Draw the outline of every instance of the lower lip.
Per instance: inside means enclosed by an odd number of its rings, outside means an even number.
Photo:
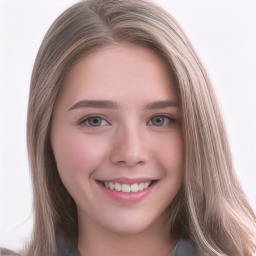
[[[132,204],[137,203],[141,201],[147,197],[151,192],[156,184],[156,182],[153,182],[153,184],[151,186],[144,190],[139,192],[129,192],[129,193],[113,190],[110,189],[97,182],[101,189],[109,196],[119,202],[125,204]]]

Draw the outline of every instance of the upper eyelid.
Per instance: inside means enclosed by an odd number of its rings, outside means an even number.
[[[152,115],[148,120],[149,121],[154,118],[157,117],[165,117],[169,119],[176,120],[176,119],[173,115],[167,114],[154,114],[156,115]]]
[[[96,118],[97,117],[101,118],[106,121],[106,122],[110,124],[110,122],[107,118],[102,116],[103,115],[97,114],[93,114],[95,115],[91,115],[85,116],[80,119],[79,119],[77,123],[80,124],[84,123],[87,119],[92,118]]]
[[[77,123],[80,124],[81,124],[87,120],[87,119],[95,117],[99,117],[103,119],[108,123],[111,124],[110,120],[103,115],[101,114],[92,114],[85,116],[79,119]],[[147,123],[151,121],[150,120],[154,118],[159,116],[167,118],[171,120],[176,120],[176,118],[172,115],[164,113],[157,113],[159,114],[155,114],[149,117]]]
[[[176,123],[177,119],[172,116],[168,114],[158,114],[153,116],[148,120],[147,125],[157,127],[158,129],[160,128],[164,128],[165,126],[165,129],[168,125],[168,124],[171,125],[172,123]],[[156,117],[163,117],[168,119],[167,124],[161,126],[154,125],[152,122],[152,119]]]

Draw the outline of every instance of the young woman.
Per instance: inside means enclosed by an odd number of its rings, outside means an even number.
[[[250,207],[235,175],[224,127],[212,87],[205,71],[196,54],[184,33],[172,17],[159,7],[147,1],[139,0],[88,0],[72,6],[57,19],[47,33],[38,54],[32,75],[28,114],[28,147],[34,190],[34,215],[35,223],[31,241],[23,254],[28,256],[71,255],[91,256],[104,255],[143,255],[154,256],[207,255],[252,256],[255,251],[255,216]]]

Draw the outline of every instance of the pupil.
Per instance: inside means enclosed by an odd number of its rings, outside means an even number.
[[[99,118],[93,118],[89,120],[89,124],[93,126],[99,126],[101,123],[101,118],[97,117]]]
[[[156,117],[153,119],[153,123],[155,123],[155,125],[159,125],[157,126],[163,125],[164,121],[164,118],[162,117]]]

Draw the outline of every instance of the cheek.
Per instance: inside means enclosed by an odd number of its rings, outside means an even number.
[[[91,167],[97,158],[97,155],[95,150],[87,145],[81,142],[73,141],[69,143],[67,148],[63,151],[63,155],[65,159],[66,165],[67,166],[71,167],[73,170],[78,172],[81,171],[83,172],[86,168]]]
[[[158,161],[162,166],[162,167],[166,172],[167,176],[169,174],[176,175],[181,177],[183,176],[184,162],[183,142],[181,132],[176,132],[178,133],[171,134],[168,136],[163,136],[161,140],[158,140],[157,145],[156,143],[155,153],[157,156]],[[160,148],[161,150],[158,149]]]
[[[101,161],[104,154],[101,149],[94,141],[94,143],[82,136],[75,137],[71,135],[61,136],[60,141],[56,137],[56,142],[54,146],[54,153],[60,175],[72,175],[86,174],[90,175],[97,167]]]

